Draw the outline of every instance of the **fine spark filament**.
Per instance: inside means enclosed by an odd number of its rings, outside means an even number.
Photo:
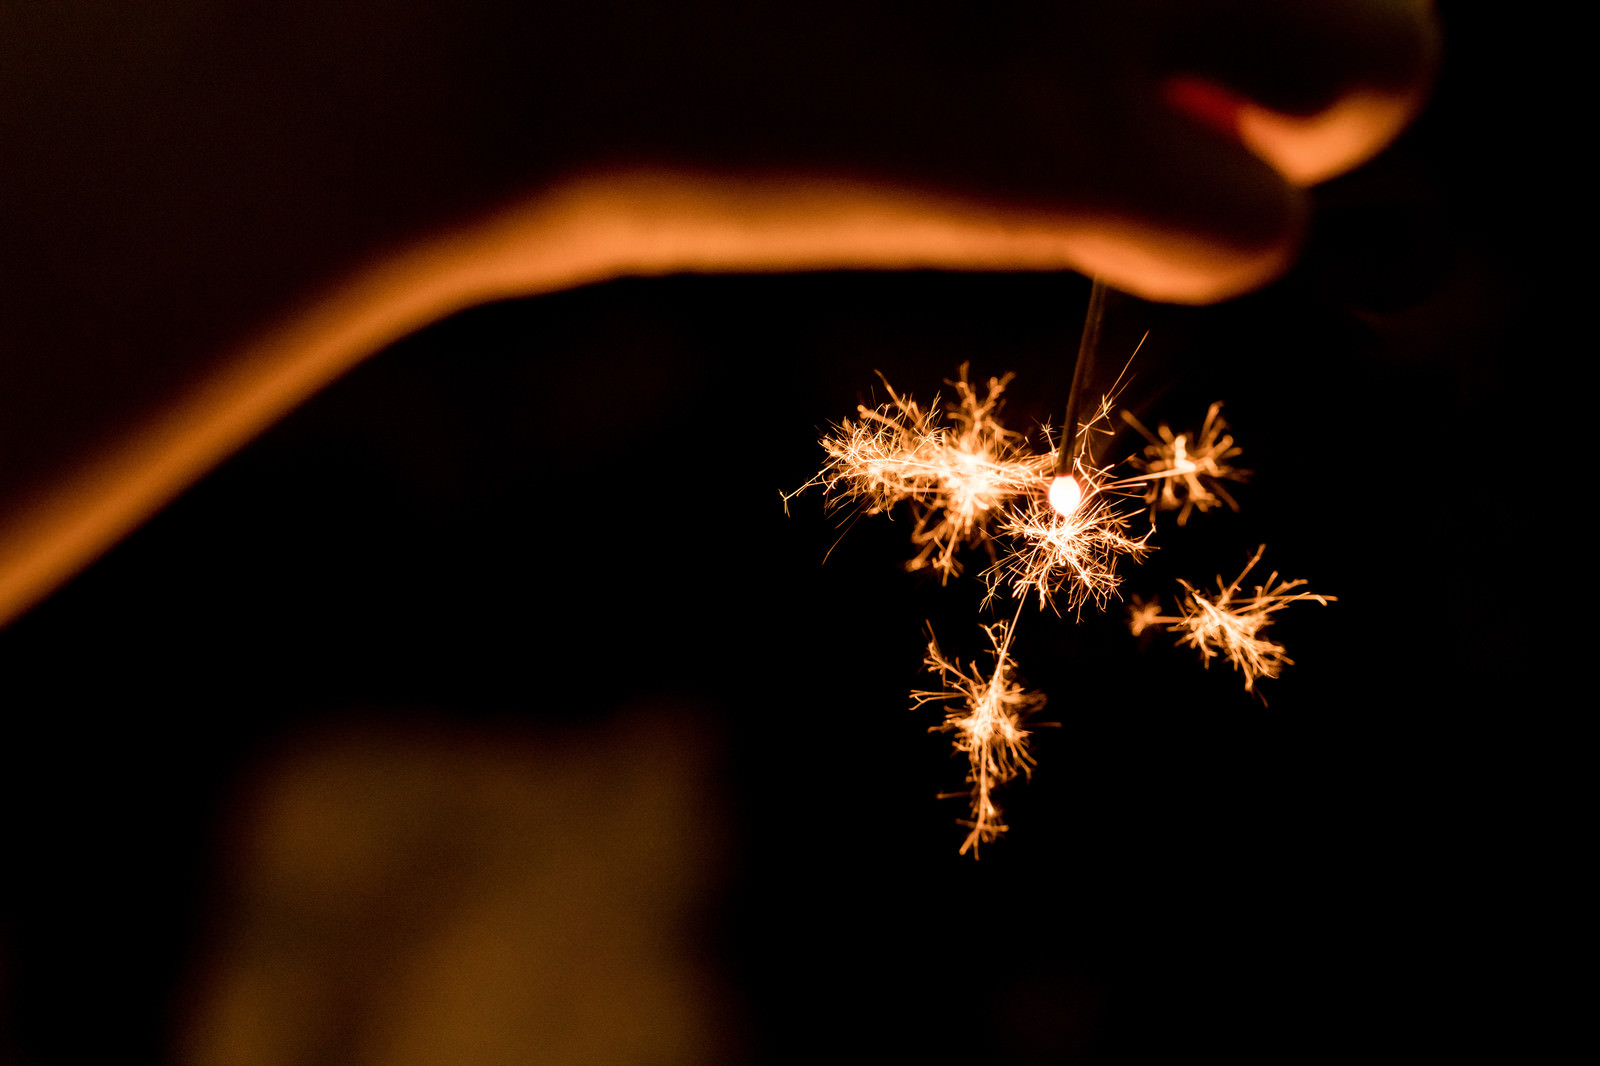
[[[968,364],[962,364],[957,380],[950,381],[957,398],[941,412],[937,400],[926,410],[882,380],[891,401],[872,409],[861,404],[858,419],[841,421],[821,442],[828,458],[821,472],[785,500],[812,486],[821,486],[832,507],[857,505],[867,514],[885,513],[901,502],[908,502],[915,520],[911,540],[917,551],[907,569],[931,568],[940,574],[941,582],[962,571],[958,553],[962,548],[990,544],[992,526],[1011,497],[1043,491],[1048,484],[1053,459],[1027,450],[1023,435],[1004,427],[997,417],[1010,376],[989,379],[983,394],[968,381]]]
[[[1295,602],[1310,601],[1325,605],[1337,599],[1305,590],[1306,580],[1283,581],[1276,570],[1250,594],[1241,593],[1241,584],[1265,553],[1263,544],[1236,579],[1224,584],[1220,575],[1216,578],[1218,593],[1203,592],[1180,578],[1184,593],[1174,617],[1159,614],[1159,600],[1152,603],[1134,602],[1129,625],[1135,635],[1156,624],[1179,632],[1178,645],[1197,649],[1207,669],[1213,658],[1224,658],[1244,676],[1246,691],[1253,691],[1257,678],[1277,678],[1285,665],[1293,665],[1282,644],[1262,636],[1275,613]]]
[[[1034,761],[1027,747],[1029,732],[1024,727],[1025,718],[1045,705],[1045,695],[1027,689],[1015,679],[1016,664],[1008,651],[1016,620],[983,626],[992,649],[993,667],[985,673],[974,663],[963,668],[960,662],[943,654],[931,633],[924,662],[930,672],[939,677],[942,689],[915,691],[911,694],[913,710],[932,702],[945,703],[945,720],[929,731],[953,733],[955,750],[967,756],[970,818],[960,822],[970,830],[959,850],[961,854],[993,841],[1007,830],[993,796],[996,789],[1020,775],[1030,776]]]

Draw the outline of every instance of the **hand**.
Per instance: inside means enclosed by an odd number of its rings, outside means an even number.
[[[1416,109],[1430,78],[1434,29],[1422,0],[1217,0],[1063,0],[983,5],[956,0],[593,0],[584,4],[470,0],[284,0],[268,5],[185,0],[113,5],[68,1],[7,7],[0,30],[0,540],[0,622],[32,602],[305,396],[401,334],[469,304],[633,273],[836,268],[1079,269],[1149,298],[1216,301],[1267,281],[1292,258],[1306,209],[1299,185],[1355,165],[1382,146]]]

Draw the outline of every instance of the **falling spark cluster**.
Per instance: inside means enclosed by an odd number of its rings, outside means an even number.
[[[970,830],[959,851],[963,854],[997,838],[1007,830],[994,796],[995,789],[1020,775],[1030,775],[1034,762],[1027,746],[1029,733],[1023,722],[1046,703],[1045,695],[1026,689],[1015,677],[1016,664],[1008,652],[1013,627],[1003,622],[983,627],[991,646],[994,666],[985,673],[975,663],[963,668],[959,661],[945,656],[931,634],[924,662],[930,672],[939,678],[943,688],[911,693],[913,709],[935,701],[946,704],[945,720],[932,731],[954,733],[954,750],[967,755],[971,818],[961,822]]]
[[[1050,476],[1054,459],[1029,451],[1022,435],[1003,427],[997,416],[1010,375],[989,379],[983,394],[968,381],[966,363],[951,384],[957,399],[941,412],[937,401],[927,410],[883,381],[891,401],[876,408],[858,407],[859,420],[843,420],[821,441],[829,459],[820,473],[785,500],[810,487],[821,486],[833,506],[859,505],[868,514],[884,513],[903,501],[909,501],[915,521],[911,539],[918,552],[907,564],[909,569],[932,568],[945,580],[961,572],[959,549],[991,543],[992,528],[1010,498],[1042,491]]]
[[[1221,485],[1223,480],[1243,481],[1250,472],[1230,466],[1228,461],[1241,453],[1220,414],[1222,404],[1218,402],[1210,405],[1199,434],[1193,439],[1184,434],[1175,434],[1163,423],[1154,435],[1127,410],[1121,412],[1123,420],[1149,441],[1141,456],[1132,457],[1129,462],[1142,473],[1126,481],[1145,483],[1145,500],[1152,511],[1178,511],[1177,523],[1184,526],[1193,511],[1204,512],[1222,503],[1237,512],[1238,504]]]
[[[1220,575],[1216,578],[1218,592],[1211,595],[1180,579],[1184,592],[1175,616],[1161,616],[1159,602],[1134,602],[1129,626],[1136,636],[1153,625],[1164,625],[1180,634],[1178,643],[1197,649],[1206,668],[1214,657],[1227,659],[1244,677],[1246,691],[1253,691],[1258,678],[1277,678],[1284,666],[1293,664],[1283,645],[1261,635],[1271,623],[1272,615],[1295,602],[1311,601],[1324,605],[1337,599],[1305,590],[1306,580],[1283,581],[1274,570],[1263,584],[1255,586],[1253,593],[1241,593],[1242,581],[1259,562],[1266,548],[1261,545],[1239,576],[1225,585]]]

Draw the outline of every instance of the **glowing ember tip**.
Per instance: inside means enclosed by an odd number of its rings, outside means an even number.
[[[1049,489],[1048,499],[1055,512],[1064,517],[1069,517],[1075,513],[1083,499],[1083,491],[1076,477],[1070,474],[1064,474],[1054,478]]]
[[[1036,593],[1040,607],[1078,611],[1090,600],[1103,607],[1122,581],[1115,568],[1120,555],[1139,560],[1149,551],[1149,530],[1137,538],[1127,534],[1130,516],[1117,508],[1096,482],[1096,473],[1080,469],[1075,484],[1087,487],[1073,512],[1061,514],[1055,504],[1033,497],[1024,508],[1009,509],[998,530],[1009,539],[1010,550],[982,573],[992,600],[1003,586],[1020,599]]]

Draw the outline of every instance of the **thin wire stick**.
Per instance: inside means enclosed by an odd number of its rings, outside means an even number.
[[[1077,442],[1083,398],[1091,388],[1094,377],[1094,367],[1104,315],[1107,287],[1103,280],[1096,275],[1093,280],[1068,399],[1057,462],[1056,476],[1071,475],[1080,452]]]

